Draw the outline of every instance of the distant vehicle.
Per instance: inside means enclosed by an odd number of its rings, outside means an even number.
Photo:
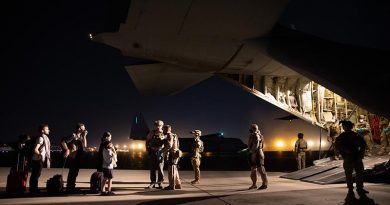
[[[15,150],[11,147],[5,144],[1,146],[0,147],[0,152],[6,152],[13,151]]]
[[[217,133],[205,135],[201,136],[201,139],[204,143],[204,151],[205,153],[210,152],[217,154],[236,153],[248,147],[243,142],[241,139],[233,138],[225,138],[223,133],[219,132],[221,133]],[[193,141],[193,140],[192,136],[191,138],[179,138],[180,146],[183,152],[191,152],[191,145]]]

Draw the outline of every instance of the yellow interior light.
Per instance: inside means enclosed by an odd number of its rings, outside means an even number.
[[[280,140],[276,142],[276,146],[279,148],[281,148],[285,146],[285,143],[282,141]]]
[[[309,140],[307,143],[308,146],[312,147],[314,144],[314,142]]]

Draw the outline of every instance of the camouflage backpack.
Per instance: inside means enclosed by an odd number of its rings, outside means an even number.
[[[200,142],[200,147],[198,148],[200,153],[204,152],[204,146],[203,141],[199,140],[201,143]]]

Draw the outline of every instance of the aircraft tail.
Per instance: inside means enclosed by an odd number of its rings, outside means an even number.
[[[150,131],[146,122],[143,116],[140,112],[133,117],[133,121],[132,123],[130,135],[129,139],[136,140],[146,140],[146,138],[149,132]]]

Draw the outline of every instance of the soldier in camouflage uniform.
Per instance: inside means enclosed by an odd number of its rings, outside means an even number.
[[[383,127],[382,129],[381,136],[381,149],[379,153],[378,154],[378,155],[382,155],[386,154],[388,145],[389,144],[390,136],[390,122],[388,125]],[[390,151],[389,154],[390,156]]]
[[[340,124],[338,120],[334,121],[336,122],[330,124],[328,128],[328,132],[327,141],[331,143],[331,147],[330,150],[333,151],[335,159],[339,160],[339,153],[334,144],[336,140],[336,139],[341,133],[341,128],[339,124]]]
[[[366,148],[365,156],[372,156],[372,149],[373,145],[372,141],[371,128],[369,124],[365,119],[365,115],[360,115],[359,117],[359,121],[356,125],[356,129],[357,133],[363,137],[367,145]]]
[[[193,184],[198,184],[200,179],[200,172],[201,156],[201,152],[203,152],[204,146],[203,147],[203,142],[200,138],[201,134],[201,131],[199,130],[195,130],[190,132],[192,134],[194,134],[194,139],[193,143],[191,147],[193,155],[192,153],[192,156],[191,161],[195,174],[195,179],[190,183]]]
[[[251,175],[252,185],[249,189],[256,189],[257,187],[257,173],[258,171],[262,179],[262,186],[259,187],[259,189],[266,189],[268,185],[268,183],[267,174],[264,165],[264,157],[263,148],[264,138],[262,134],[261,134],[257,124],[252,124],[250,127],[250,134],[248,142],[248,150],[250,153]]]
[[[146,148],[147,148],[150,165],[150,180],[151,180],[150,184],[147,188],[155,188],[162,189],[162,184],[164,180],[164,174],[163,172],[164,162],[162,150],[164,145],[163,140],[164,142],[164,137],[162,128],[163,126],[163,121],[159,120],[157,120],[154,124],[156,128],[149,133],[146,140]],[[156,174],[156,170],[158,173],[158,179],[156,175]]]
[[[295,143],[295,145],[294,152],[295,152],[297,156],[297,160],[298,170],[300,170],[306,168],[306,157],[307,143],[303,138],[304,134],[302,133],[298,133],[298,139]]]
[[[172,129],[170,125],[164,125],[163,130],[165,137],[164,147],[162,151],[168,165],[168,174],[169,186],[164,189],[166,190],[170,190],[181,189],[181,182],[178,171],[177,167],[179,160],[181,156],[181,152],[179,149],[179,140],[177,135],[171,132],[171,128]]]

